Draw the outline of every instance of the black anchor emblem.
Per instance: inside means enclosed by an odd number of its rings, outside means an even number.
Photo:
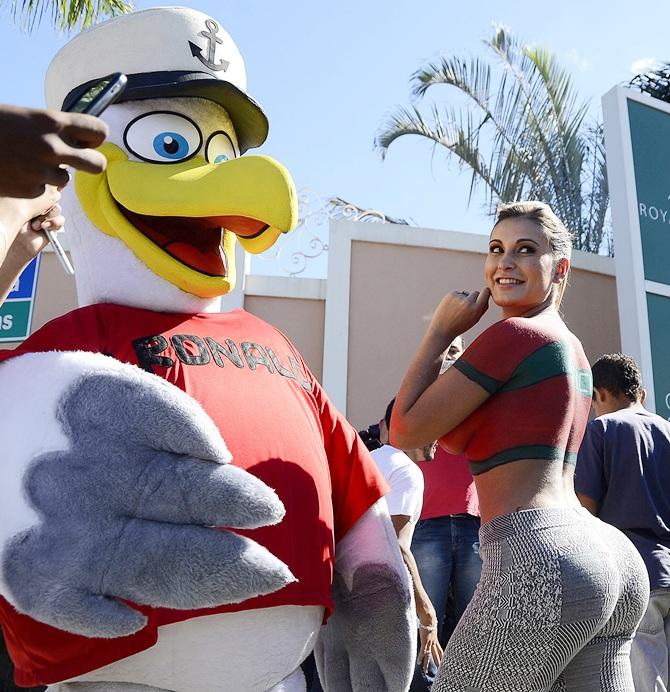
[[[195,43],[189,41],[189,45],[193,56],[197,58],[200,62],[208,68],[214,71],[226,70],[229,66],[229,62],[222,59],[220,62],[216,63],[215,58],[217,44],[223,44],[223,40],[217,36],[219,29],[217,22],[212,19],[205,20],[206,30],[201,31],[198,35],[206,38],[208,42],[207,53],[206,59],[202,53],[203,49]]]

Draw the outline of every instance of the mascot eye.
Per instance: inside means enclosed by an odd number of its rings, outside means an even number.
[[[165,132],[159,134],[154,138],[153,145],[154,152],[160,156],[177,160],[185,158],[189,153],[189,144],[185,137],[176,132]]]
[[[218,164],[237,157],[235,148],[228,134],[222,131],[219,131],[212,134],[208,140],[206,147],[206,158],[209,163]]]
[[[183,161],[195,155],[200,149],[202,142],[202,135],[196,124],[187,117],[169,112],[153,112],[138,117],[129,123],[124,133],[124,142],[129,151],[141,159],[146,161],[168,163]]]

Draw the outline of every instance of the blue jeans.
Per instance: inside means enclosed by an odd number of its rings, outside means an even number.
[[[422,583],[436,611],[441,642],[444,646],[449,636],[471,599],[480,577],[482,564],[479,554],[479,518],[468,515],[438,517],[419,521],[414,532],[411,549],[417,564]],[[436,673],[436,668],[432,663],[426,675],[418,665],[410,691],[415,692],[429,690]]]

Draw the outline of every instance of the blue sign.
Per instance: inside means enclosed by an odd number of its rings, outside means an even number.
[[[4,303],[0,307],[0,342],[14,342],[21,341],[28,337],[30,331],[39,265],[40,256],[38,254],[23,271]]]
[[[12,290],[8,296],[7,300],[19,299],[34,298],[38,271],[39,255],[31,261],[21,274]]]

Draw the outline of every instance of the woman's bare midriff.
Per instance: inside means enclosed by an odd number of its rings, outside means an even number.
[[[563,507],[581,507],[575,494],[573,482],[574,466],[558,461],[550,461],[539,459],[522,459],[495,467],[487,472],[475,476],[475,483],[478,493],[482,524],[494,518],[522,509],[529,509]]]

